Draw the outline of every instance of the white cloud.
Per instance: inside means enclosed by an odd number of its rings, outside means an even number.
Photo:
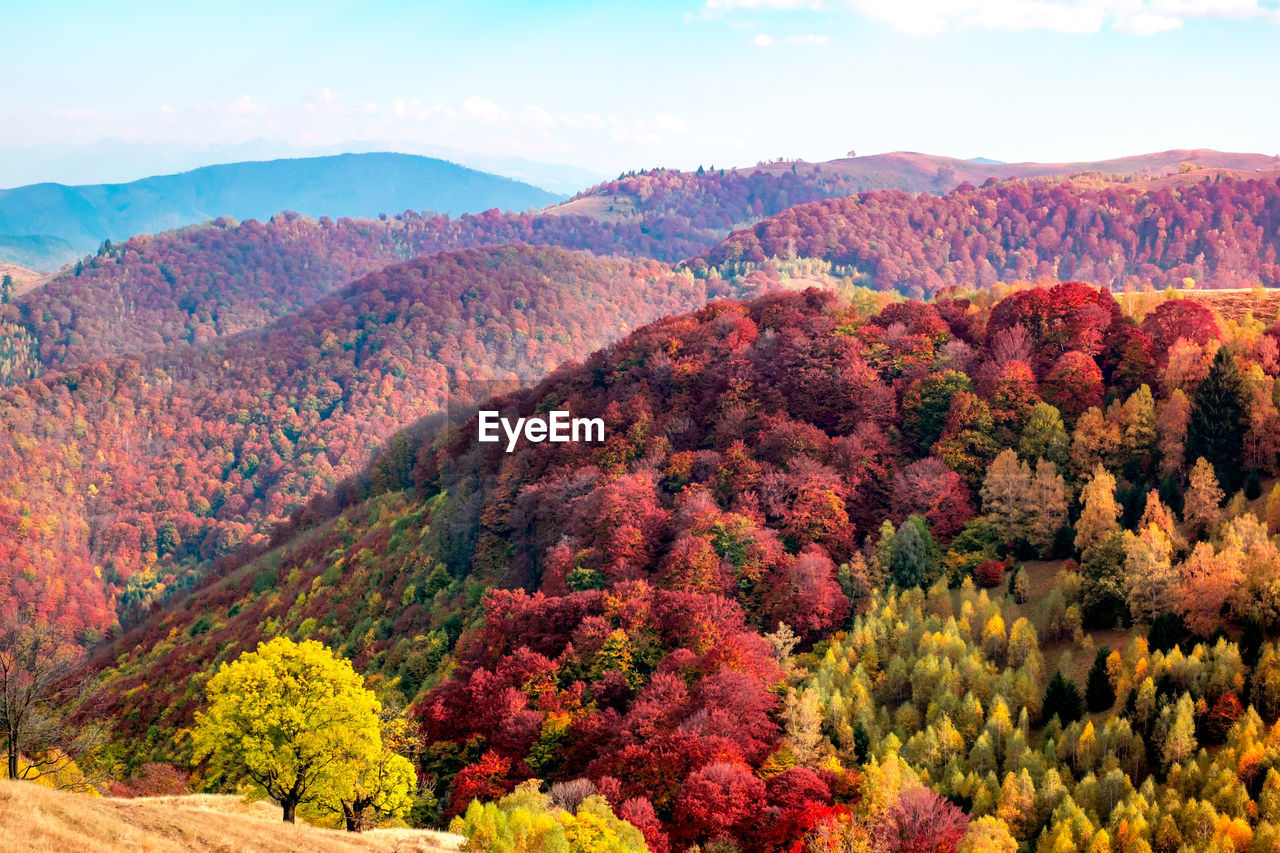
[[[681,117],[666,112],[655,115],[651,123],[652,128],[658,133],[675,134],[679,134],[688,132],[688,125]]]
[[[1148,13],[1141,13],[1116,20],[1115,29],[1139,36],[1148,36],[1164,32],[1181,29],[1183,25],[1183,20],[1177,17]]]
[[[1280,25],[1280,0],[838,0],[845,8],[906,33],[931,34],[954,28],[1018,31],[1040,30],[1067,33],[1095,33],[1107,28],[1143,37],[1182,28],[1187,21],[1199,19],[1268,19]],[[705,0],[703,15],[714,18],[736,10],[813,11],[829,8],[822,0]],[[793,36],[787,41],[799,44],[820,44],[806,36]],[[766,36],[757,36],[756,45],[769,46],[774,42]]]
[[[250,95],[244,94],[234,100],[227,105],[226,111],[230,113],[242,115],[266,113],[266,107],[258,102],[254,101]]]
[[[49,114],[52,118],[69,120],[74,121],[81,121],[106,118],[110,117],[109,114],[87,107],[75,107],[51,110]]]
[[[828,44],[830,40],[827,35],[811,34],[806,34],[792,35],[787,37],[788,44],[808,46],[822,46]]]
[[[405,118],[408,113],[407,105],[404,99],[398,97],[394,99],[392,106],[393,114],[398,118]]]
[[[470,118],[493,123],[505,122],[510,118],[509,113],[500,107],[491,100],[474,94],[462,102],[462,113]]]
[[[531,124],[543,127],[553,127],[556,123],[556,119],[544,108],[537,106],[530,106],[525,109],[524,113],[526,121]]]
[[[752,42],[756,47],[767,48],[774,46],[774,39],[766,33],[760,33],[753,38]]]
[[[598,131],[605,127],[605,122],[598,116],[592,113],[575,113],[557,116],[557,120],[566,127],[573,129]]]
[[[805,9],[810,10],[822,10],[825,5],[823,0],[707,0],[704,6],[704,12],[714,14],[729,12],[740,9],[751,10],[775,10],[788,11]]]

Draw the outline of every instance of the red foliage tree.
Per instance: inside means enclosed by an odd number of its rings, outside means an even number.
[[[928,788],[917,786],[903,789],[875,829],[876,848],[891,853],[953,853],[966,831],[969,819],[961,810]]]
[[[1167,363],[1169,350],[1180,337],[1202,346],[1210,340],[1218,338],[1221,334],[1217,321],[1210,309],[1194,299],[1175,299],[1163,302],[1143,318],[1141,329],[1150,339],[1154,354],[1161,365]]]
[[[687,839],[706,838],[742,838],[767,797],[766,785],[743,764],[713,763],[701,768],[691,775],[682,787],[675,803],[674,823],[680,836]]]
[[[669,838],[655,812],[652,803],[645,797],[633,797],[622,802],[617,811],[618,817],[630,823],[640,830],[651,853],[669,853],[671,846]]]
[[[1104,390],[1101,371],[1093,358],[1080,351],[1071,351],[1063,354],[1053,365],[1042,385],[1045,400],[1058,408],[1065,418],[1074,419],[1088,409],[1101,404]]]
[[[517,780],[509,778],[511,771],[511,762],[503,758],[492,750],[487,750],[479,761],[469,765],[459,772],[455,780],[446,814],[451,817],[461,814],[473,799],[497,800],[514,789]]]

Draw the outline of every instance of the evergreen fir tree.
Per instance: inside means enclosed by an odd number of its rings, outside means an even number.
[[[1087,707],[1090,712],[1099,712],[1110,708],[1115,702],[1116,696],[1107,673],[1107,659],[1112,651],[1108,646],[1103,645],[1098,650],[1093,664],[1088,674],[1085,697]]]
[[[1189,464],[1203,456],[1213,467],[1219,481],[1229,495],[1240,487],[1242,478],[1243,437],[1246,430],[1246,398],[1243,380],[1233,355],[1224,347],[1217,352],[1207,377],[1201,382],[1196,392],[1187,428],[1185,458]]]
[[[1075,683],[1061,674],[1060,670],[1055,672],[1048,685],[1042,705],[1042,715],[1045,722],[1056,716],[1064,726],[1083,717],[1083,705],[1079,690]]]
[[[910,516],[898,529],[894,538],[890,569],[893,581],[902,588],[927,587],[937,579],[939,552],[937,544],[928,530],[925,520],[918,516]]]

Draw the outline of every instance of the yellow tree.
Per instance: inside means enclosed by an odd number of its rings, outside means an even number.
[[[996,817],[988,815],[979,818],[970,823],[965,835],[957,848],[957,853],[1016,853],[1019,842],[1012,836],[1008,824]]]
[[[1185,466],[1185,441],[1191,409],[1190,403],[1183,391],[1179,389],[1174,391],[1158,409],[1157,428],[1161,458],[1159,473],[1163,476],[1173,476],[1182,474]]]
[[[1005,542],[1013,542],[1023,537],[1030,504],[1031,472],[1026,462],[1020,462],[1015,452],[1009,448],[999,453],[988,469],[981,490],[982,507],[987,517]]]
[[[1243,554],[1238,548],[1226,548],[1216,554],[1211,543],[1199,542],[1178,570],[1179,577],[1175,597],[1180,611],[1189,629],[1199,636],[1207,637],[1222,626],[1224,606],[1233,599],[1244,577],[1241,565]]]
[[[1147,495],[1143,514],[1138,525],[1139,530],[1144,529],[1150,525],[1154,525],[1169,537],[1175,550],[1181,550],[1185,545],[1179,533],[1176,519],[1172,511],[1162,502],[1156,489],[1151,489]]]
[[[420,746],[418,737],[403,718],[397,716],[381,721],[381,748],[374,759],[360,762],[356,783],[347,795],[324,803],[324,808],[340,813],[348,831],[358,832],[387,820],[404,819],[412,806],[417,785],[417,775],[412,763],[405,755],[415,753]]]
[[[1172,564],[1172,544],[1170,539],[1156,524],[1150,524],[1135,534],[1129,531],[1124,532],[1126,598],[1131,612],[1135,619],[1153,620],[1162,613],[1167,611],[1174,602],[1174,592],[1179,576]]]
[[[1081,496],[1083,507],[1076,529],[1075,547],[1082,552],[1103,539],[1110,533],[1119,530],[1118,519],[1121,511],[1114,497],[1116,483],[1115,478],[1102,465],[1096,465],[1088,483],[1084,486]]]
[[[1047,403],[1037,403],[1033,409],[1029,420],[1023,431],[1019,446],[1019,452],[1024,459],[1031,460],[1042,458],[1052,461],[1061,468],[1066,466],[1069,460],[1070,438],[1065,429],[1059,410]]]
[[[1280,483],[1277,483],[1273,488],[1269,494],[1266,502],[1265,509],[1266,521],[1269,532],[1273,535],[1280,533]]]
[[[295,642],[279,636],[218,669],[207,685],[208,711],[197,713],[193,741],[197,759],[209,758],[211,769],[229,783],[248,783],[252,795],[270,797],[282,806],[284,821],[293,822],[299,804],[355,798],[364,768],[378,761],[382,748],[378,716],[380,704],[347,660],[338,658],[318,641]]]
[[[1158,444],[1157,418],[1154,400],[1149,386],[1143,384],[1124,403],[1121,411],[1122,445],[1125,452],[1132,457],[1136,457],[1145,463],[1153,456]]]
[[[1120,427],[1113,419],[1109,418],[1097,407],[1090,407],[1079,419],[1072,436],[1070,455],[1072,466],[1077,476],[1082,477],[1098,465],[1114,465],[1118,459],[1122,441],[1122,432]]]
[[[1037,548],[1042,557],[1048,557],[1052,551],[1057,532],[1066,521],[1068,500],[1064,479],[1053,462],[1040,457],[1037,461],[1034,474],[1031,480],[1029,497],[1030,507],[1026,535],[1028,543]]]
[[[1192,538],[1221,519],[1221,506],[1224,496],[1212,465],[1201,456],[1196,462],[1190,475],[1188,488],[1184,497],[1183,520],[1191,529]]]

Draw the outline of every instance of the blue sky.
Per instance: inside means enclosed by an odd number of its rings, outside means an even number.
[[[258,2],[104,4],[0,0],[6,85],[0,99],[0,152],[112,139],[170,146],[228,145],[256,139],[289,151],[359,140],[443,145],[481,154],[577,164],[606,174],[647,166],[745,165],[776,156],[818,159],[903,149],[1011,161],[1093,159],[1177,147],[1206,147],[1279,153],[1280,0],[661,0],[645,3],[557,2]]]

